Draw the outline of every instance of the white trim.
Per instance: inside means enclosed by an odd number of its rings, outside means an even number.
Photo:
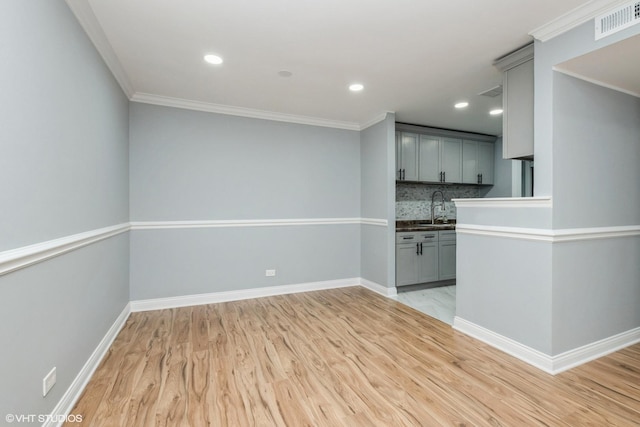
[[[550,356],[478,325],[456,316],[454,320],[453,328],[521,360],[550,374],[555,375],[583,364],[640,342],[640,328],[635,328],[554,356]]]
[[[376,124],[385,120],[388,114],[396,114],[392,111],[386,111],[382,113],[365,122],[361,123],[358,130],[362,131]]]
[[[74,14],[87,35],[103,59],[128,99],[134,94],[133,86],[127,74],[114,51],[93,11],[88,0],[66,0],[66,3]]]
[[[0,276],[4,275],[63,254],[131,230],[168,229],[203,228],[234,227],[261,227],[315,225],[366,225],[388,227],[388,220],[371,218],[319,218],[317,219],[283,219],[261,220],[213,220],[191,221],[153,221],[125,223],[68,236],[10,250],[0,252]]]
[[[44,242],[11,250],[0,252],[0,276],[74,250],[108,238],[128,231],[130,227],[129,223],[125,223],[60,238]]]
[[[297,226],[304,225],[338,225],[361,224],[387,227],[389,221],[385,219],[357,218],[311,218],[309,219],[274,219],[226,220],[204,220],[182,221],[145,221],[131,222],[131,230],[161,229],[203,228],[253,227]]]
[[[614,85],[606,83],[602,81],[585,76],[569,70],[563,69],[557,66],[552,67],[552,69],[557,72],[585,81],[592,84],[613,90],[630,95],[636,97],[640,97],[640,92],[635,92],[630,90],[624,89]]]
[[[478,235],[483,236],[507,238],[527,240],[551,242],[553,241],[553,236],[550,230],[513,227],[492,226],[465,224],[459,222],[456,226],[456,234]]]
[[[388,225],[388,220],[384,219],[366,218],[360,218],[360,224],[365,225],[378,226],[383,227],[387,227]]]
[[[124,309],[109,329],[94,351],[50,414],[51,416],[48,421],[43,424],[43,427],[62,426],[65,416],[69,415],[80,396],[97,368],[125,323],[131,313],[130,304],[127,304]],[[59,422],[51,421],[53,420],[60,420]]]
[[[553,373],[553,366],[551,357],[539,351],[522,344],[512,339],[505,337],[485,328],[468,321],[455,315],[453,325],[454,329],[481,341],[508,354],[548,373]]]
[[[547,41],[576,27],[610,10],[622,5],[627,4],[629,0],[593,0],[580,6],[529,32],[532,37],[543,42]]]
[[[192,110],[237,116],[283,122],[325,127],[359,131],[361,127],[358,123],[304,116],[253,109],[184,99],[152,94],[136,92],[131,98],[131,101],[136,102]]]
[[[359,284],[364,287],[368,289],[384,296],[392,298],[397,296],[397,287],[388,288],[382,285],[372,281],[363,278],[359,278]]]
[[[483,198],[461,199],[451,199],[455,204],[456,208],[552,208],[552,201],[551,197],[511,197],[509,198]]]
[[[229,291],[161,298],[131,301],[131,311],[135,312],[164,309],[207,304],[241,300],[313,291],[339,288],[356,286],[360,285],[360,278],[351,278],[347,279],[343,279],[287,285]]]
[[[456,224],[456,232],[460,234],[476,235],[518,239],[536,241],[543,241],[553,243],[558,243],[599,239],[633,237],[640,236],[640,225],[634,226],[598,227],[589,228],[561,229],[552,230],[548,229],[538,229],[513,227],[491,226],[459,223],[461,224]]]
[[[640,342],[640,327],[638,327],[586,345],[560,354],[552,357],[553,374],[557,374],[573,368],[580,365],[607,355],[609,354]]]
[[[494,61],[493,65],[501,72],[509,70],[528,61],[533,60],[534,56],[534,46],[533,42],[525,46]]]

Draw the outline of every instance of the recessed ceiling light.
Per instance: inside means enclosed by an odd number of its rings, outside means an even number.
[[[365,88],[364,87],[363,85],[358,83],[354,83],[349,86],[349,90],[352,91],[356,92],[361,91]]]
[[[503,113],[503,109],[494,109],[489,112],[490,115],[499,115]]]
[[[459,102],[454,105],[455,108],[457,109],[461,109],[466,107],[470,104],[469,103],[465,101],[466,102]]]
[[[223,63],[223,59],[220,56],[212,54],[208,54],[204,56],[204,60],[209,63],[215,65],[219,65]]]

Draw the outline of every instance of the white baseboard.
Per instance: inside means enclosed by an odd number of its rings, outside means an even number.
[[[131,301],[131,308],[132,312],[146,311],[215,303],[233,301],[279,295],[354,286],[360,285],[360,278],[350,278],[348,279],[343,279],[288,285],[220,292],[151,299]]]
[[[552,357],[553,369],[553,373],[556,374],[604,356],[634,344],[640,342],[640,327],[639,327],[586,345],[560,354]]]
[[[107,332],[69,387],[53,410],[51,414],[50,420],[61,420],[59,421],[48,421],[43,424],[43,427],[61,426],[64,422],[65,416],[69,415],[74,406],[97,368],[118,334],[124,325],[131,312],[129,303],[127,305]]]
[[[393,297],[397,296],[397,287],[388,288],[375,282],[362,278],[360,278],[359,284],[364,287],[375,292],[387,297]]]
[[[550,374],[555,375],[629,346],[640,342],[640,328],[636,328],[568,351],[555,356],[551,356],[541,352],[468,321],[456,316],[454,320],[454,329],[471,336]]]
[[[453,328],[517,358],[550,374],[554,374],[553,369],[552,358],[548,355],[520,343],[516,341],[498,334],[490,330],[456,316],[454,319]]]
[[[397,295],[396,287],[390,288],[362,278],[343,279],[287,285],[231,291],[189,295],[131,301],[131,311],[136,312],[165,309],[232,301],[296,293],[356,286],[361,286],[385,296],[390,297]]]

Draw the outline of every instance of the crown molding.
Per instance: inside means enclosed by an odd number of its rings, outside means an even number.
[[[535,44],[531,43],[519,49],[500,58],[495,60],[493,64],[498,70],[502,72],[506,71],[533,59],[534,57],[534,45]]]
[[[610,10],[622,5],[629,3],[629,0],[593,0],[581,6],[580,6],[557,18],[531,31],[529,34],[537,40],[545,42],[578,26]]]
[[[358,131],[362,129],[359,123],[326,119],[261,110],[190,100],[137,92],[131,97],[131,101],[135,102],[186,109],[207,112],[237,116],[260,119],[316,126]]]
[[[98,52],[101,56],[125,94],[129,99],[134,93],[134,88],[128,76],[114,51],[92,9],[87,0],[65,0],[67,4],[92,42]]]
[[[386,111],[378,115],[367,121],[360,124],[359,129],[361,131],[366,129],[376,124],[385,120],[388,114],[396,114],[392,111]]]

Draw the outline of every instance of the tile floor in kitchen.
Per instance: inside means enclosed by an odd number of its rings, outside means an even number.
[[[406,290],[400,289],[395,299],[417,310],[451,325],[452,325],[455,314],[456,292],[456,286],[453,285],[424,289],[412,287]]]

